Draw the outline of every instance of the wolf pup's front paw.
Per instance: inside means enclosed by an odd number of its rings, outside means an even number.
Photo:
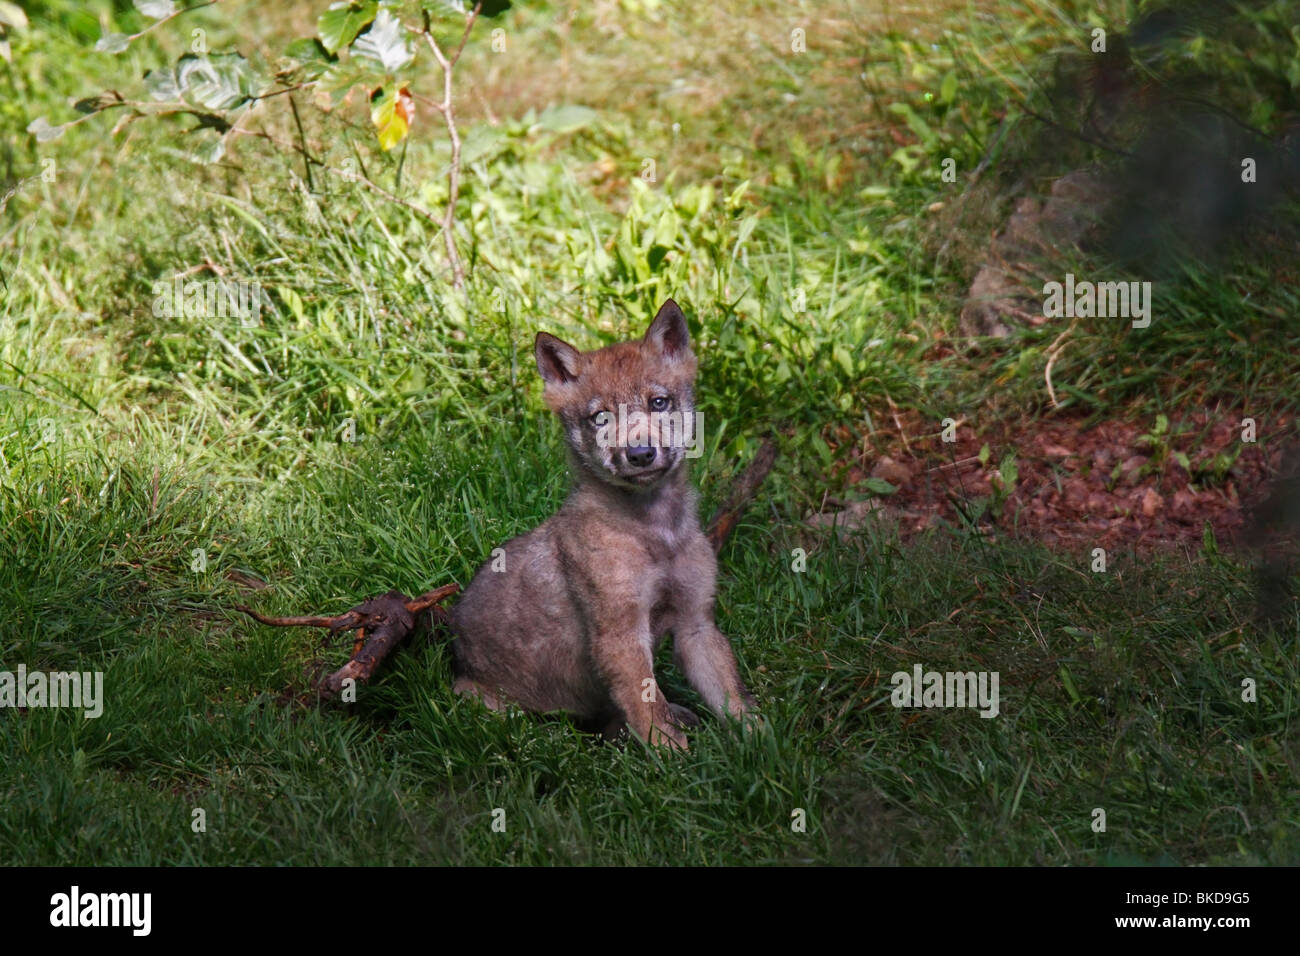
[[[690,751],[686,735],[682,730],[671,724],[657,724],[651,727],[650,742],[654,747],[665,747],[672,750]]]
[[[744,691],[738,700],[728,700],[728,718],[739,723],[747,736],[759,731],[765,731],[768,725],[766,719],[758,712],[756,699],[748,691]]]
[[[685,731],[699,726],[701,717],[687,707],[669,702],[668,705],[670,718],[675,726]]]
[[[767,732],[769,726],[767,721],[760,713],[755,710],[749,710],[738,718],[743,726],[746,736],[751,736],[757,733]]]

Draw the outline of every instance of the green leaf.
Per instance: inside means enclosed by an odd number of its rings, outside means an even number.
[[[244,57],[236,52],[205,57],[187,53],[178,62],[175,73],[176,84],[180,92],[192,101],[209,109],[228,110],[244,104],[262,91],[262,82]]]
[[[819,434],[813,433],[810,439],[810,443],[821,459],[825,466],[829,467],[833,465],[834,461],[834,457],[829,447]]]
[[[144,81],[145,89],[154,101],[163,102],[176,101],[181,97],[174,72],[170,69],[156,69],[145,72]]]
[[[295,39],[285,50],[284,57],[302,67],[304,79],[310,81],[318,78],[337,62],[337,57],[329,53],[317,37]]]
[[[304,304],[299,294],[291,287],[284,286],[275,288],[276,293],[292,314],[301,328],[306,323]]]
[[[35,136],[36,140],[41,143],[48,142],[58,138],[64,131],[65,125],[53,126],[43,117],[39,117],[31,122],[26,128],[27,132]]]
[[[202,164],[214,164],[218,162],[224,157],[226,144],[225,136],[214,129],[200,129],[196,135],[195,146],[192,156],[194,160]]]
[[[674,200],[675,206],[688,216],[693,218],[703,214],[708,210],[713,201],[714,191],[712,186],[708,184],[692,184],[684,189]]]
[[[323,60],[334,62],[337,58],[326,50],[320,40],[314,37],[302,37],[291,42],[285,50],[284,56],[297,62],[302,63],[318,60]]]
[[[948,71],[941,82],[939,97],[940,102],[946,105],[952,103],[955,98],[958,87],[957,74],[953,71]]]
[[[664,210],[655,227],[653,235],[653,244],[670,249],[675,246],[679,230],[680,223],[676,211],[670,208]]]
[[[897,492],[897,487],[891,483],[884,479],[876,477],[870,477],[865,480],[864,485],[867,490],[877,495],[890,495]]]
[[[906,103],[897,102],[891,104],[886,108],[891,112],[901,116],[926,149],[929,149],[937,137],[928,124]]]
[[[95,45],[95,50],[115,54],[125,51],[130,46],[130,39],[127,35],[119,33],[112,33],[101,36]]]
[[[407,42],[407,32],[398,19],[392,16],[387,9],[380,8],[367,32],[356,38],[351,47],[353,55],[379,63],[387,74],[393,74],[410,63],[415,58]]]
[[[752,234],[757,225],[757,215],[751,215],[742,220],[739,225],[735,247],[735,252],[738,252],[740,248]]]
[[[905,174],[909,174],[913,172],[919,164],[919,160],[913,156],[908,147],[901,147],[893,152],[888,159],[899,164]]]
[[[121,98],[115,94],[111,95],[107,93],[81,99],[74,103],[74,108],[77,112],[85,114],[93,114],[121,102]]]
[[[193,148],[188,152],[168,146],[161,147],[163,152],[192,163],[207,165],[216,163],[224,157],[226,143],[225,134],[214,128],[200,126],[189,132],[192,137],[184,141]]]
[[[853,358],[851,353],[848,348],[841,344],[836,343],[832,347],[832,357],[840,366],[844,371],[846,376],[853,377],[855,371]]]
[[[355,61],[344,63],[336,63],[325,72],[319,79],[317,84],[319,89],[330,94],[333,106],[337,107],[354,85],[361,81],[364,71],[359,70]]]
[[[1018,469],[1016,464],[1014,455],[1009,455],[1001,461],[999,469],[999,475],[1003,483],[1003,487],[1009,490],[1014,487],[1018,478]]]
[[[174,0],[134,0],[134,7],[144,16],[157,20],[172,15],[176,11]]]
[[[1059,669],[1059,674],[1065,689],[1073,702],[1076,704],[1082,703],[1082,698],[1075,685],[1069,670],[1063,663]]]
[[[727,210],[732,210],[739,207],[750,184],[750,180],[744,180],[727,198],[725,202]]]
[[[361,30],[375,18],[377,3],[368,2],[347,2],[333,3],[327,11],[318,18],[317,30],[322,44],[330,54],[335,54],[341,48],[350,44]]]

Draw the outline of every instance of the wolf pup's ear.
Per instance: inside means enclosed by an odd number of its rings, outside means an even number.
[[[655,348],[668,358],[675,358],[689,353],[690,349],[689,333],[684,315],[675,301],[670,298],[663,303],[645,335],[644,341]]]
[[[540,331],[535,338],[535,356],[539,371],[546,384],[558,385],[576,381],[580,354],[577,349],[554,336]]]

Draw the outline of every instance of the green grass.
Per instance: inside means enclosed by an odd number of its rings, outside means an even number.
[[[811,537],[799,521],[837,490],[831,436],[885,428],[890,401],[938,420],[958,408],[1014,418],[1049,414],[1041,372],[1060,328],[1029,329],[1008,343],[966,343],[953,337],[965,256],[934,266],[931,204],[955,199],[936,171],[945,154],[972,168],[995,140],[1005,100],[1034,96],[1034,60],[1096,14],[1093,5],[1006,3],[1015,34],[958,3],[905,22],[847,3],[835,7],[801,59],[782,58],[791,23],[784,5],[664,7],[528,5],[507,19],[514,61],[467,60],[467,169],[457,227],[474,267],[463,296],[450,290],[441,246],[419,215],[323,172],[314,197],[295,188],[299,157],[252,138],[218,169],[178,160],[163,128],[86,123],[40,149],[22,130],[37,114],[67,119],[66,97],[131,84],[183,35],[161,37],[117,59],[83,52],[100,30],[93,17],[46,4],[3,75],[6,182],[29,177],[54,157],[57,177],[22,186],[0,219],[0,668],[104,670],[105,715],[53,710],[0,713],[0,859],[14,864],[801,863],[947,864],[1293,863],[1300,860],[1295,606],[1272,631],[1256,627],[1249,559],[1192,543],[1182,555],[1112,555],[1107,574],[1090,573],[1090,558],[944,529],[904,544],[883,524],[841,538]],[[707,450],[694,471],[710,509],[768,430],[780,435],[779,466],[723,553],[718,615],[768,723],[750,738],[707,720],[683,756],[599,744],[561,718],[489,713],[451,694],[449,648],[423,640],[400,652],[350,706],[304,707],[289,698],[347,655],[346,642],[321,649],[318,632],[255,626],[230,608],[244,602],[274,614],[340,610],[393,587],[414,593],[468,576],[495,544],[544,520],[563,500],[566,477],[556,426],[542,412],[530,342],[543,327],[586,347],[637,335],[665,295],[686,306],[699,352]],[[1222,269],[1190,266],[1164,301],[1171,312],[1140,340],[1111,325],[1081,323],[1053,370],[1058,392],[1096,416],[1226,400],[1260,411],[1294,407],[1294,288],[1249,256]],[[360,110],[325,116],[303,109],[308,138],[332,166],[361,151],[376,181],[439,209],[447,152],[429,116],[411,137],[398,183],[396,157],[375,154]],[[928,670],[997,670],[1002,713],[893,708],[890,676],[920,663]],[[258,321],[155,317],[153,283],[218,272],[267,293]],[[976,246],[1007,200],[977,195],[960,234]],[[214,48],[235,40],[239,13],[206,19]],[[312,19],[297,6],[268,26],[259,47]],[[590,105],[577,129],[546,120],[548,105]],[[669,695],[700,706],[664,655]],[[645,156],[659,157],[660,179],[646,189],[636,177]],[[970,26],[971,43],[943,35],[953,16]],[[283,114],[268,115],[267,130],[292,139]],[[1006,155],[1029,149],[1012,123]],[[656,98],[678,76],[692,90]]]
[[[271,517],[244,524],[215,502],[207,527],[192,522],[192,502],[164,475],[155,511],[147,471],[125,465],[101,504],[57,508],[30,492],[36,515],[6,532],[5,544],[58,542],[7,563],[0,586],[8,612],[4,658],[43,668],[104,669],[105,716],[37,709],[0,724],[9,761],[0,841],[10,862],[220,863],[649,862],[1096,863],[1138,861],[1281,863],[1295,860],[1296,663],[1284,637],[1253,632],[1248,581],[1231,563],[1201,558],[1153,560],[1114,555],[1108,574],[1089,574],[1086,559],[939,536],[905,548],[886,534],[815,544],[804,573],[792,572],[788,542],[751,519],[725,551],[720,615],[768,721],[768,731],[748,740],[712,722],[694,736],[690,754],[672,758],[599,744],[561,720],[491,714],[451,694],[448,649],[426,641],[401,654],[355,704],[321,710],[279,700],[321,659],[316,633],[258,627],[216,609],[242,599],[222,569],[267,576],[274,586],[251,599],[272,612],[336,607],[392,585],[412,591],[467,574],[489,545],[545,517],[562,486],[553,443],[532,427],[504,431],[516,453],[485,462],[476,449],[442,445],[435,431],[409,436],[372,472],[345,466],[286,488],[263,507]],[[918,663],[929,669],[997,670],[1002,685],[1001,716],[984,720],[971,710],[894,710],[889,675]],[[226,535],[203,575],[188,570],[187,553],[217,527]],[[82,474],[46,493],[97,501],[99,475]],[[668,694],[694,701],[666,659]],[[1241,702],[1242,678],[1257,681],[1259,703]],[[207,811],[207,833],[189,831],[192,809]],[[808,833],[790,831],[795,808],[808,812]],[[1090,830],[1095,807],[1107,810],[1107,833]],[[506,834],[491,831],[494,808],[506,810]]]

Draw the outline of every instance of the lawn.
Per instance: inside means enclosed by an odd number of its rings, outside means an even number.
[[[1141,479],[1159,486],[1190,456],[1179,483],[1245,513],[1265,492],[1230,460],[1197,468],[1197,436],[1168,437],[1157,418],[1257,419],[1259,461],[1277,467],[1300,397],[1293,205],[1282,197],[1266,226],[1161,263],[1078,252],[1077,273],[1158,279],[1157,314],[1148,335],[1106,318],[1024,325],[1002,340],[966,334],[958,316],[981,251],[1026,191],[1087,162],[1121,162],[1114,153],[1056,129],[1076,121],[1046,87],[1102,24],[1118,39],[1141,4],[1002,0],[995,4],[529,2],[477,24],[455,73],[463,168],[454,226],[467,277],[457,289],[438,231],[452,153],[435,107],[441,76],[426,58],[408,78],[417,95],[409,137],[382,152],[361,88],[328,104],[310,91],[264,100],[213,165],[194,161],[212,129],[191,133],[194,117],[77,113],[68,102],[109,90],[144,99],[144,74],[187,53],[196,26],[211,48],[271,64],[292,38],[312,35],[326,3],[225,2],[166,23],[117,54],[92,50],[101,33],[136,33],[150,22],[127,2],[28,2],[0,81],[0,670],[103,672],[103,715],[40,707],[0,710],[0,861],[9,864],[941,864],[1293,864],[1300,861],[1300,617],[1284,558],[1279,602],[1261,615],[1260,556],[1208,521],[1107,547],[1104,572],[1086,535],[1050,543],[1020,518],[1014,452],[1036,428],[1124,423],[1150,437]],[[414,594],[469,577],[497,544],[538,524],[562,503],[568,480],[559,428],[542,406],[531,341],[543,329],[586,349],[639,334],[666,296],[683,304],[699,356],[705,450],[692,471],[708,514],[769,434],[780,446],[778,464],[721,553],[718,616],[767,724],[755,735],[706,719],[683,754],[603,742],[560,717],[490,712],[453,694],[449,646],[417,636],[346,704],[310,701],[312,680],[346,661],[350,640],[251,623],[234,604],[273,614],[336,613],[393,587]],[[1282,142],[1300,84],[1300,41],[1281,4],[1254,3],[1229,30],[1188,22],[1143,80],[1173,83],[1189,62],[1220,82],[1197,87]],[[886,440],[946,458],[945,418],[999,475],[910,521],[892,499],[923,507],[911,489],[866,474]],[[895,673],[926,670],[998,674],[998,710],[894,706]],[[253,292],[257,308],[243,316],[159,305],[178,280]],[[665,653],[658,663],[669,697],[703,709]],[[29,124],[76,119],[60,138],[38,141]],[[821,521],[840,508],[866,520]]]

